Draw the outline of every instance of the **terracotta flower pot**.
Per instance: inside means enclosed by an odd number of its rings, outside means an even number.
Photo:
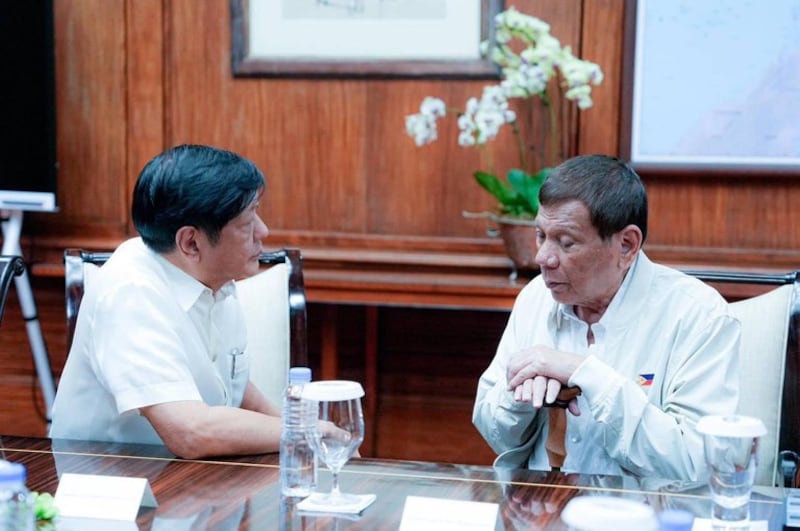
[[[501,216],[492,212],[487,211],[476,213],[465,211],[461,214],[467,218],[479,218],[491,220],[495,226],[488,229],[487,233],[491,236],[500,236],[503,241],[506,252],[512,262],[513,267],[509,277],[512,282],[516,280],[520,271],[538,273],[540,267],[534,262],[537,249],[536,240],[536,231],[533,220]]]
[[[535,261],[535,257],[537,249],[536,240],[536,229],[532,224],[519,221],[510,222],[506,222],[501,219],[497,220],[499,233],[504,243],[505,249],[517,270],[538,271],[539,267]]]

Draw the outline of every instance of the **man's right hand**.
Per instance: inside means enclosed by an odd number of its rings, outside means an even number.
[[[555,379],[545,377],[540,375],[526,380],[514,389],[515,400],[529,402],[536,408],[547,407],[560,407],[568,409],[573,415],[578,416],[581,414],[577,402],[577,398],[581,393],[580,388],[563,386],[561,382]]]

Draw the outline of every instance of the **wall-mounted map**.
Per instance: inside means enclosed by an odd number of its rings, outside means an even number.
[[[631,150],[631,158],[634,163],[706,165],[739,165],[800,167],[800,0],[639,0],[637,5]]]

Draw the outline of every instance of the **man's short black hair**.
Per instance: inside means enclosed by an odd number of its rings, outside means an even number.
[[[648,205],[646,191],[639,175],[627,164],[618,158],[604,155],[582,155],[566,160],[550,172],[539,193],[540,204],[544,206],[553,206],[573,200],[581,201],[589,210],[591,223],[598,231],[601,238],[606,239],[631,224],[636,225],[642,231],[642,241],[646,239],[647,231]]]
[[[180,145],[158,155],[148,162],[140,173],[133,192],[132,217],[135,226],[146,245],[160,254],[174,249],[176,232],[183,226],[194,226],[203,231],[213,244],[218,240],[221,229],[247,207],[265,186],[264,176],[252,162],[232,152],[209,146],[195,145]]]

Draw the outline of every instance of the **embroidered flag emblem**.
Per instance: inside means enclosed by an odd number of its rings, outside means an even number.
[[[653,373],[648,373],[646,374],[640,374],[638,377],[638,381],[640,386],[643,387],[647,387],[651,386],[653,381],[654,375]]]

